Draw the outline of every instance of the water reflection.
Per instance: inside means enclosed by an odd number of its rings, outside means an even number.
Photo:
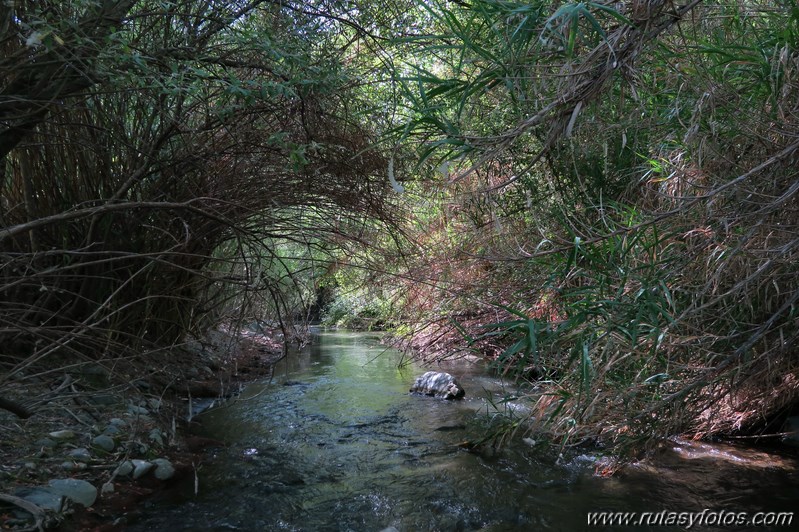
[[[400,366],[401,354],[381,346],[376,335],[330,332],[322,334],[314,345],[282,362],[271,382],[251,385],[237,402],[202,416],[207,435],[230,443],[203,466],[199,474],[199,495],[193,496],[193,483],[167,500],[156,501],[131,530],[240,530],[377,531],[391,526],[400,531],[435,530],[535,530],[570,531],[587,529],[586,514],[595,511],[700,511],[705,508],[734,508],[739,511],[792,510],[799,499],[799,484],[792,460],[775,460],[767,467],[748,467],[742,455],[714,446],[692,448],[685,442],[677,444],[656,466],[638,466],[611,480],[592,476],[593,458],[579,455],[558,466],[538,458],[522,442],[494,455],[471,454],[459,448],[476,416],[490,414],[490,404],[510,394],[501,381],[486,374],[484,366],[461,363],[449,369],[468,390],[464,401],[450,402],[407,394],[411,382],[426,369],[414,364]],[[655,527],[651,530],[683,530],[675,527]],[[763,463],[764,456],[750,461]]]

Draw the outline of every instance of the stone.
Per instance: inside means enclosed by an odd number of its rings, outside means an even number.
[[[82,479],[54,479],[49,482],[49,491],[68,498],[77,503],[89,508],[95,501],[97,497],[97,489],[90,483]]]
[[[134,471],[135,465],[129,460],[125,460],[117,467],[112,476],[122,476],[122,477],[130,475]]]
[[[155,428],[150,431],[149,435],[149,439],[158,445],[163,447],[164,443],[162,432],[157,428]]]
[[[36,441],[35,444],[36,445],[43,448],[53,448],[57,446],[57,442],[50,438],[43,438]]]
[[[45,510],[51,510],[55,512],[60,512],[63,505],[63,496],[55,493],[47,489],[41,488],[23,488],[15,492],[15,496],[19,497],[40,507]]]
[[[115,447],[115,443],[113,439],[109,436],[105,434],[102,434],[97,436],[92,440],[92,444],[96,447],[101,449],[107,452],[113,451]]]
[[[102,495],[106,495],[110,494],[114,492],[115,488],[113,483],[109,481],[110,482],[105,482],[101,487],[101,493]]]
[[[74,460],[82,462],[87,462],[91,460],[91,455],[86,448],[75,448],[67,453],[68,457]]]
[[[143,415],[145,416],[149,414],[149,411],[145,408],[140,406],[134,405],[129,405],[128,410],[131,413],[137,415]]]
[[[111,436],[112,435],[116,435],[121,434],[121,430],[118,425],[107,425],[103,431],[103,434]]]
[[[160,480],[167,480],[173,477],[175,473],[175,468],[168,459],[162,458],[152,460],[156,467],[154,472],[154,476]]]
[[[133,472],[133,478],[138,479],[145,475],[155,467],[153,463],[143,460],[133,459],[132,463],[134,467]]]
[[[60,464],[60,467],[66,471],[73,471],[82,470],[87,468],[87,464],[82,462],[65,461]]]
[[[418,377],[409,392],[449,399],[458,399],[465,396],[465,391],[454,377],[448,373],[429,371]]]
[[[75,432],[71,430],[60,430],[58,431],[50,432],[49,437],[57,440],[61,440],[74,439],[76,436]]]

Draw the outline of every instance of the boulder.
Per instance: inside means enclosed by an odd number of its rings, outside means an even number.
[[[430,371],[417,378],[410,390],[411,393],[416,393],[448,399],[458,399],[465,396],[465,391],[454,377],[448,373]]]

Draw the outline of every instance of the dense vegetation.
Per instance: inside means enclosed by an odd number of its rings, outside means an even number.
[[[0,7],[2,61],[0,217],[0,343],[0,387],[46,377],[45,368],[124,360],[144,371],[176,346],[216,325],[276,318],[287,330],[331,298],[328,321],[393,329],[395,336],[427,356],[456,356],[464,351],[490,357],[503,372],[529,382],[535,417],[509,426],[544,430],[564,445],[597,440],[631,450],[673,432],[702,435],[774,432],[799,399],[797,371],[797,174],[799,106],[799,7],[794,1],[565,3],[476,0],[465,2],[244,2],[87,0],[76,2],[18,2]]]
[[[371,132],[351,116],[350,107],[358,104],[340,56],[325,45],[337,31],[313,14],[260,1],[247,2],[78,1],[74,2],[16,2],[2,8],[2,166],[0,217],[0,341],[3,346],[0,384],[46,378],[44,371],[98,361],[124,375],[131,365],[143,373],[157,371],[170,349],[220,323],[232,324],[266,315],[288,325],[314,294],[312,279],[338,238],[362,235],[363,219],[386,220],[384,178],[385,158],[372,148]],[[298,268],[297,259],[310,259]]]

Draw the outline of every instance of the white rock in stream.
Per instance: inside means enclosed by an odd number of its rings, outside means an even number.
[[[418,377],[409,392],[450,399],[458,399],[465,396],[465,391],[454,377],[448,373],[429,371]]]

